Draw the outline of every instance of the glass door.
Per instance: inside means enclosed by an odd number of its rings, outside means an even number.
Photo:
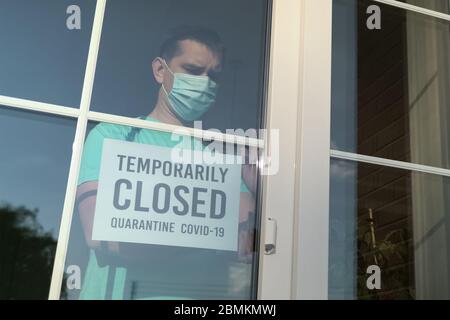
[[[331,70],[331,1],[325,0],[226,0],[134,0],[60,1],[40,0],[39,5],[17,0],[1,2],[0,39],[7,44],[0,54],[0,82],[0,140],[3,149],[0,188],[2,234],[8,259],[0,259],[2,297],[66,299],[270,299],[327,298],[329,149],[329,118]],[[32,261],[39,261],[44,276],[33,275],[30,268]],[[42,279],[34,293],[27,284],[32,277]],[[21,249],[37,259],[24,264]],[[4,228],[19,230],[20,237],[9,237]],[[29,232],[34,235],[23,243],[21,237]],[[11,268],[19,262],[23,270]]]
[[[68,232],[60,235],[59,256],[55,265],[51,297],[65,299],[257,299],[257,291],[261,210],[261,177],[259,168],[264,149],[268,50],[271,1],[212,1],[208,0],[134,1],[98,0],[85,85],[85,99],[82,108],[63,220]]]

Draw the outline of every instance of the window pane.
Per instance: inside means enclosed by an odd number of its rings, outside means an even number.
[[[66,187],[76,123],[74,120],[9,109],[0,106],[0,232],[0,299],[48,299],[51,275]]]
[[[91,122],[89,134],[85,143],[78,186],[76,210],[74,214],[66,266],[66,270],[78,270],[81,281],[79,286],[70,285],[66,299],[256,299],[256,274],[258,257],[255,246],[258,215],[256,211],[257,173],[253,157],[242,164],[225,164],[223,158],[206,158],[212,155],[208,150],[234,155],[238,154],[238,149],[231,145],[218,144],[169,133],[106,123],[96,125]],[[147,121],[158,121],[148,116]]]
[[[446,168],[450,168],[449,136],[450,92],[450,31],[448,22],[381,4],[381,30],[369,30],[366,24],[368,17],[365,9],[374,2],[370,1],[335,0],[334,4],[332,112],[332,149]]]
[[[92,101],[92,110],[131,117],[146,116],[156,108],[165,98],[156,69],[163,68],[164,76],[167,93],[174,82],[170,74],[160,60],[155,62],[152,71],[152,61],[161,55],[161,47],[165,44],[163,52],[170,68],[176,73],[209,76],[217,86],[212,99],[215,103],[198,105],[198,100],[192,99],[202,82],[194,84],[184,81],[184,76],[177,80],[174,95],[180,94],[179,90],[188,90],[182,101],[175,99],[181,104],[190,98],[190,108],[201,108],[204,129],[215,128],[222,130],[229,128],[259,128],[263,111],[266,33],[266,26],[268,22],[268,0],[188,0],[136,0],[132,2],[121,0],[108,0],[104,24]],[[200,114],[181,115],[178,111],[177,117],[188,122],[194,118],[200,120]],[[168,41],[172,36],[176,39],[193,39],[195,43],[183,43]],[[191,61],[194,53],[200,61]],[[181,50],[174,50],[174,45],[181,45]],[[200,54],[205,54],[211,61],[206,60]],[[207,55],[214,52],[214,58]],[[226,53],[222,58],[223,47]],[[211,89],[207,84],[205,88]]]
[[[450,178],[399,169],[332,159],[331,169],[329,293],[332,299],[450,299],[450,251],[449,240],[450,220],[448,195],[450,184]],[[376,278],[370,278],[374,271],[368,272],[368,268],[375,265],[380,268],[380,289],[369,288],[367,284],[376,285]]]
[[[0,42],[2,46],[0,53],[0,95],[8,96],[74,107],[78,107],[80,102],[95,6],[96,1],[82,0],[73,1],[69,0],[1,0],[0,5]],[[76,5],[80,10],[80,29],[69,30],[66,22],[68,21],[70,25],[75,24],[77,16],[73,16],[72,11],[66,12],[71,5]]]

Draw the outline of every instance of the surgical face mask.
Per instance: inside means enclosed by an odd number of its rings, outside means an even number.
[[[173,73],[164,60],[166,67],[173,76],[174,80],[172,89],[169,94],[162,84],[162,88],[174,112],[182,119],[188,122],[199,119],[212,105],[215,101],[218,87],[216,83],[207,76],[197,76],[180,73]]]

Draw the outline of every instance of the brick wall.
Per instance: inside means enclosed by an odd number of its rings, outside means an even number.
[[[363,299],[379,299],[414,298],[414,274],[412,242],[411,207],[411,176],[409,171],[370,165],[360,165],[358,174],[358,296]],[[358,141],[357,153],[410,162],[408,103],[406,51],[406,15],[399,10],[382,10],[382,30],[373,31],[366,29],[366,7],[373,2],[360,1],[358,11],[358,115],[357,119]],[[375,264],[376,260],[382,271],[382,290],[368,291],[365,282],[367,278],[366,269],[368,265]],[[372,235],[369,216],[369,210],[373,213],[374,232],[377,248],[373,249]]]

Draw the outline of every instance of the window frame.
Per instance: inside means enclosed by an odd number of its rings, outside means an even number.
[[[290,177],[295,176],[294,194],[289,204],[276,202],[281,192],[265,193],[265,214],[276,215],[277,212],[293,209],[293,217],[289,216],[286,222],[293,222],[293,233],[286,226],[280,230],[287,237],[291,237],[291,257],[286,254],[275,257],[271,264],[263,258],[264,267],[261,271],[263,278],[260,297],[264,299],[328,299],[329,218],[330,180],[330,159],[340,159],[379,164],[391,167],[448,176],[450,170],[338,151],[331,148],[331,103],[332,12],[333,0],[302,0],[299,7],[289,7],[290,11],[280,12],[282,9],[274,7],[275,14],[272,22],[276,28],[278,18],[290,21],[299,21],[300,34],[286,28],[284,34],[290,34],[290,39],[298,37],[300,48],[292,47],[287,39],[283,43],[283,35],[274,34],[272,50],[288,51],[293,50],[298,55],[299,63],[290,66],[298,71],[297,77],[289,77],[289,71],[280,71],[284,63],[292,61],[287,55],[284,59],[271,58],[271,64],[277,64],[277,69],[271,69],[273,81],[280,74],[280,80],[298,80],[297,98],[288,95],[287,89],[282,94],[272,87],[270,91],[272,97],[269,101],[269,116],[276,118],[273,105],[291,102],[298,105],[297,126],[287,116],[280,122],[278,127],[288,129],[296,139],[296,156],[293,162],[288,148],[281,147],[280,151],[285,161],[282,165],[292,166],[290,176],[287,172],[274,177],[269,177],[265,183],[266,190],[286,190],[286,184],[291,182]],[[381,3],[443,20],[450,21],[450,15],[393,0],[371,0],[375,3]],[[282,8],[281,0],[276,3]],[[272,122],[270,127],[277,127]]]
[[[425,173],[437,175],[441,177],[448,177],[450,173],[450,170],[438,167],[418,164],[409,162],[399,161],[384,158],[337,150],[333,149],[330,144],[329,156],[332,160],[344,160],[356,163],[364,163],[387,167],[399,169],[404,169],[413,172]],[[405,11],[412,12],[446,21],[450,21],[450,15],[448,14],[405,3],[394,0],[371,0],[375,5],[379,3],[394,7]]]

